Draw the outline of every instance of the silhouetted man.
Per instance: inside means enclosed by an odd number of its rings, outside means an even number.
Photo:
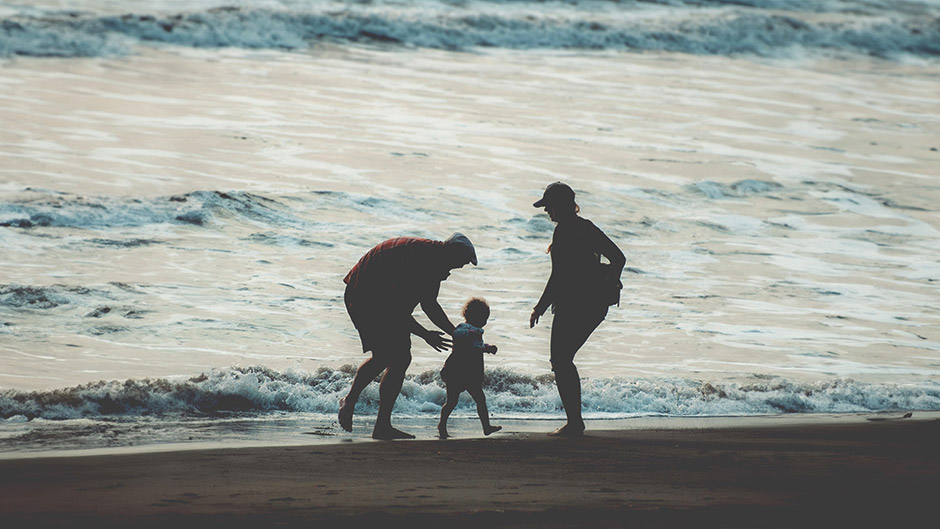
[[[475,249],[467,237],[457,232],[445,241],[406,237],[393,238],[379,244],[364,255],[343,279],[346,284],[345,299],[348,314],[359,333],[364,352],[371,351],[372,356],[359,367],[349,392],[339,403],[339,423],[344,430],[351,431],[355,405],[361,393],[368,384],[384,371],[379,390],[380,403],[372,438],[385,440],[415,438],[391,426],[391,413],[402,386],[406,370],[411,362],[411,333],[419,336],[437,351],[448,350],[453,342],[443,334],[451,335],[455,328],[437,301],[440,285],[449,275],[451,270],[463,267],[467,263],[477,264]],[[444,332],[427,330],[411,316],[418,304],[432,322]]]

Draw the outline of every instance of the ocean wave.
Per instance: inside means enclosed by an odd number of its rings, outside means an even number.
[[[750,179],[746,179],[727,185],[708,180],[704,180],[688,186],[690,190],[700,193],[711,199],[716,199],[733,198],[752,195],[765,195],[782,190],[783,186],[774,182]]]
[[[338,399],[348,391],[356,367],[350,365],[335,369],[324,367],[313,373],[294,371],[281,372],[262,367],[220,369],[189,379],[134,379],[123,381],[103,381],[57,390],[30,392],[7,390],[0,392],[0,418],[15,421],[39,419],[54,420],[118,417],[202,417],[247,416],[279,412],[293,412],[335,415]],[[813,383],[797,383],[783,379],[763,380],[750,384],[705,382],[693,380],[633,380],[615,378],[583,380],[583,405],[586,416],[597,418],[621,418],[652,415],[695,416],[757,415],[787,413],[838,413],[913,410],[940,410],[940,384],[902,385],[875,385],[842,379]],[[552,375],[533,376],[504,369],[487,370],[484,385],[491,414],[508,418],[549,418],[563,414]],[[447,395],[437,370],[407,376],[395,413],[416,416],[439,413]],[[378,384],[369,384],[358,405],[359,413],[374,414],[378,406]],[[473,403],[464,397],[457,411],[472,414]]]
[[[210,227],[234,221],[276,231],[262,231],[250,237],[251,241],[270,245],[332,247],[333,243],[283,235],[282,230],[296,230],[304,232],[340,229],[342,225],[335,222],[319,222],[324,210],[361,213],[369,217],[402,219],[407,218],[423,222],[440,213],[449,214],[446,210],[434,211],[413,208],[408,202],[362,194],[328,191],[313,191],[305,198],[275,197],[240,191],[200,190],[178,195],[149,197],[127,196],[107,197],[75,194],[42,189],[27,188],[22,192],[0,199],[0,227],[28,230],[34,228],[69,228],[95,230],[139,227],[164,224],[187,226]],[[97,246],[115,248],[129,248],[162,244],[159,238],[117,238],[97,237],[87,241]]]
[[[918,5],[902,11],[851,9],[820,13],[803,2],[718,2],[651,9],[633,2],[513,3],[507,7],[491,3],[449,5],[445,3],[421,2],[394,8],[383,4],[333,4],[316,12],[308,8],[263,9],[219,7],[191,13],[106,16],[75,12],[15,16],[0,20],[0,57],[23,56],[93,57],[128,54],[139,44],[164,44],[189,47],[301,50],[325,41],[457,50],[485,48],[665,51],[707,55],[753,55],[767,57],[789,56],[806,52],[859,54],[885,58],[904,56],[933,57],[940,55],[940,20],[935,9]]]
[[[0,227],[23,228],[48,227],[90,229],[102,229],[120,227],[137,227],[155,224],[175,224],[204,226],[220,215],[231,215],[243,220],[263,225],[304,228],[306,224],[291,213],[289,209],[273,199],[247,192],[197,191],[178,196],[147,198],[105,198],[29,189],[23,197],[7,202],[0,202]],[[96,245],[123,247],[154,244],[160,241],[137,239],[126,241],[114,241],[103,239],[94,239]]]
[[[7,284],[9,285],[0,285],[0,307],[19,309],[51,309],[63,305],[68,305],[74,303],[76,299],[89,296],[96,297],[108,296],[106,292],[85,287],[73,287],[62,285],[53,285],[45,287],[26,285]]]

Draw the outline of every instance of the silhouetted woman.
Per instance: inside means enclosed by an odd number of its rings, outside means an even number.
[[[541,297],[530,316],[530,328],[534,326],[549,307],[553,307],[553,322],[551,332],[551,362],[559,394],[567,416],[567,423],[548,435],[581,436],[585,428],[581,413],[581,389],[579,373],[573,361],[575,355],[591,334],[606,317],[609,305],[616,302],[620,290],[612,284],[620,285],[619,278],[625,263],[624,254],[603,232],[590,221],[579,216],[574,191],[565,183],[555,182],[546,187],[542,198],[532,205],[543,207],[553,221],[557,224],[549,251],[551,255],[552,271]],[[601,256],[606,257],[610,265],[601,265]]]

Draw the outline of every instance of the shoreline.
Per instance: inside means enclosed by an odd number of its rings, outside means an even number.
[[[274,418],[276,426],[263,422],[253,426],[255,438],[250,435],[239,438],[204,440],[156,441],[129,445],[80,448],[58,448],[0,451],[0,462],[7,460],[107,456],[212,450],[269,448],[346,443],[381,442],[370,439],[374,416],[368,412],[355,415],[354,431],[350,433],[342,431],[335,422],[303,418],[296,419]],[[790,413],[755,415],[677,416],[643,416],[623,418],[587,418],[586,422],[588,434],[598,431],[689,430],[752,427],[808,426],[812,424],[840,424],[864,421],[880,422],[905,419],[924,420],[940,420],[940,411],[926,410],[900,411],[827,413]],[[494,437],[546,434],[564,423],[564,417],[515,419],[492,416],[492,422],[505,428]],[[428,415],[421,417],[395,417],[396,425],[417,436],[413,441],[439,440],[437,432],[438,415]],[[452,416],[448,425],[452,440],[484,439],[477,416]]]
[[[356,439],[285,446],[201,449],[0,460],[0,513],[17,527],[65,527],[87,522],[98,527],[139,526],[297,526],[333,522],[356,527],[385,523],[463,527],[575,527],[589,519],[592,526],[707,527],[829,527],[926,526],[933,517],[931,500],[940,486],[940,412],[916,412],[907,420],[896,414],[742,418],[688,421],[681,427],[659,426],[590,430],[582,439],[554,439],[541,432],[512,431],[489,437],[383,442]]]
[[[238,438],[223,438],[224,434],[214,441],[198,440],[160,441],[130,445],[77,448],[59,448],[0,451],[0,462],[9,460],[131,455],[212,450],[234,450],[348,443],[363,443],[382,442],[371,439],[371,430],[374,418],[371,413],[356,414],[353,433],[343,432],[335,422],[304,418],[294,419],[274,418],[276,427],[264,422],[252,426],[256,437],[249,435]],[[768,428],[902,420],[940,420],[940,411],[926,410],[900,411],[827,413],[790,413],[755,415],[700,416],[644,416],[624,418],[586,419],[587,433],[603,431],[685,430],[736,428]],[[492,422],[505,428],[490,438],[546,434],[564,423],[564,417],[515,419],[492,416]],[[437,432],[437,414],[421,417],[395,417],[396,425],[417,436],[413,441],[439,440]],[[448,424],[452,441],[484,439],[477,416],[452,416]]]

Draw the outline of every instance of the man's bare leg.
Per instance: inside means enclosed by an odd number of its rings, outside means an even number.
[[[352,432],[352,424],[355,405],[362,391],[387,367],[387,363],[378,361],[373,356],[361,364],[356,373],[349,393],[339,401],[339,407],[338,420],[341,427],[348,432]]]
[[[406,370],[410,362],[410,352],[406,363],[394,363],[389,366],[380,384],[380,397],[379,410],[372,437],[379,440],[408,439],[414,439],[415,436],[396,429],[391,425],[391,414],[403,384]]]

